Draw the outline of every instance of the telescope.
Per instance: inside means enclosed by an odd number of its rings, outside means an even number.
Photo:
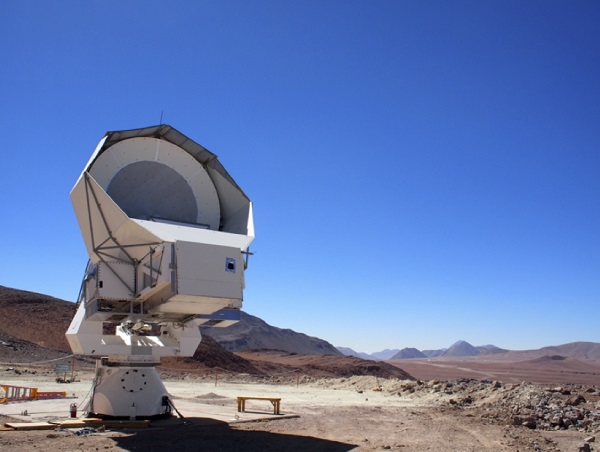
[[[168,124],[137,129],[109,132],[101,139],[70,194],[89,258],[77,302],[77,311],[65,335],[74,354],[96,357],[95,375],[88,412],[100,416],[137,418],[170,414],[172,403],[156,369],[162,356],[193,356],[202,338],[199,326],[228,326],[239,320],[250,244],[254,238],[252,203],[221,164],[218,157]]]

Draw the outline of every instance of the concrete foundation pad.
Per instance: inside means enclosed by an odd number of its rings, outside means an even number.
[[[243,422],[266,421],[298,417],[298,415],[289,413],[277,415],[271,413],[254,411],[238,412],[234,401],[230,405],[214,405],[201,403],[186,399],[174,399],[174,406],[183,418],[180,418],[175,411],[171,417],[150,420],[152,425],[158,426],[186,422],[194,424],[224,423],[231,424]],[[83,400],[71,398],[59,399],[27,401],[0,405],[0,415],[5,415],[23,422],[41,423],[46,422],[59,425],[62,421],[74,420],[70,416],[70,404],[75,403],[79,406]],[[78,413],[78,418],[82,418],[86,413]]]

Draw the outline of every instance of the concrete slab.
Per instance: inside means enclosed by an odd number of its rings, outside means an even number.
[[[290,413],[275,415],[271,413],[254,411],[237,412],[236,400],[231,401],[231,406],[200,403],[192,400],[175,398],[174,403],[175,407],[185,419],[180,419],[175,412],[172,418],[152,420],[151,425],[164,425],[185,422],[207,424],[212,422],[233,424],[241,422],[264,421],[298,417],[297,414]],[[59,399],[42,400],[19,402],[0,405],[0,414],[25,422],[43,422],[60,423],[60,421],[72,419],[70,415],[70,405],[75,402],[79,407],[84,399],[66,398]],[[77,413],[81,416],[85,413]]]

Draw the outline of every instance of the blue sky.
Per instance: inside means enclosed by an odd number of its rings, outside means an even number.
[[[0,18],[0,100],[2,175],[0,179],[1,235],[0,284],[75,301],[87,257],[68,194],[104,132],[159,124],[160,118],[215,153],[254,203],[256,238],[246,280],[244,310],[276,326],[292,329],[361,351],[409,347],[428,349],[446,347],[458,340],[523,350],[575,341],[600,341],[600,15],[597,1],[279,1],[4,1]]]

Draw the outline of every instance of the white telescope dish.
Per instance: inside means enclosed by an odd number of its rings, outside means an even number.
[[[244,278],[249,245],[255,237],[251,202],[212,153],[168,125],[160,125],[141,129],[108,132],[100,142],[71,192],[71,198],[90,259],[79,296],[77,312],[67,332],[67,338],[74,353],[102,357],[97,362],[94,392],[88,412],[107,416],[154,416],[170,412],[170,400],[154,368],[163,356],[193,356],[201,340],[199,325],[227,326],[238,321],[243,298]]]

